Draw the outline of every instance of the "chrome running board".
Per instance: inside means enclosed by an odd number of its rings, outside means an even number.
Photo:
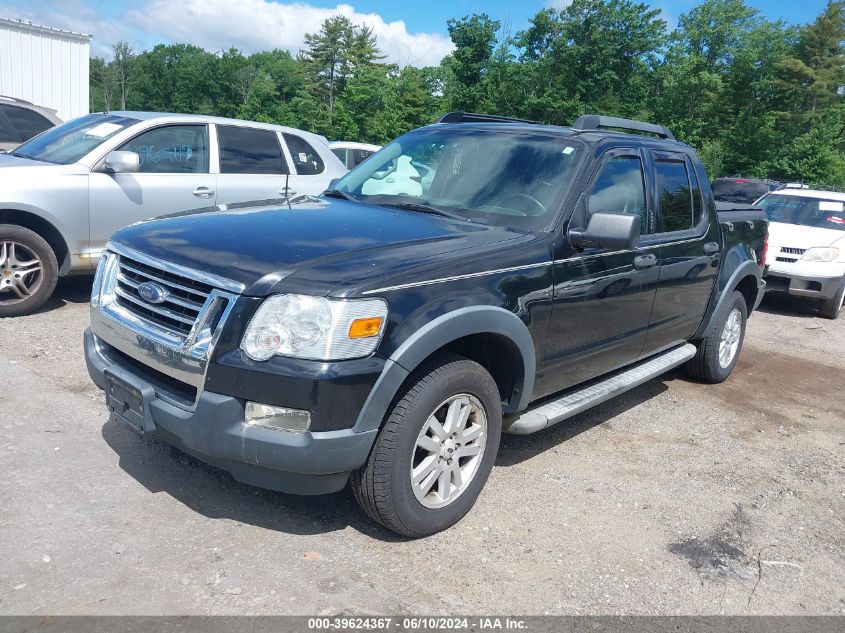
[[[513,418],[510,424],[505,420],[505,432],[520,435],[526,435],[539,431],[571,417],[644,383],[684,363],[696,355],[696,347],[691,344],[686,344],[645,360],[635,365],[619,371],[602,380],[591,383],[585,387],[564,393],[560,398],[545,401]]]

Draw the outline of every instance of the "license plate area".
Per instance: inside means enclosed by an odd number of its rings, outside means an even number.
[[[113,415],[140,433],[150,433],[155,431],[155,426],[151,418],[148,405],[155,396],[153,387],[134,385],[106,369],[105,375],[106,381],[106,399],[108,408]]]

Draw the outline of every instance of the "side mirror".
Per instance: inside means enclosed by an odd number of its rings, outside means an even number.
[[[590,215],[585,230],[570,230],[569,235],[570,243],[577,248],[594,247],[621,250],[635,250],[638,245],[640,234],[641,218],[636,215],[597,212]]]
[[[336,188],[337,184],[340,182],[341,178],[333,178],[329,183],[327,190],[331,190]]]
[[[111,173],[122,173],[135,172],[139,171],[140,165],[140,159],[138,154],[130,151],[112,151],[106,157],[104,163],[105,170]]]

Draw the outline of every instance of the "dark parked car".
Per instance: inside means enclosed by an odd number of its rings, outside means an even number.
[[[492,469],[502,431],[524,434],[540,431],[680,365],[705,383],[725,381],[737,362],[748,318],[763,296],[762,264],[766,223],[761,209],[731,206],[719,217],[702,164],[692,149],[676,141],[665,127],[589,115],[567,128],[455,113],[397,139],[318,198],[304,198],[287,205],[214,210],[134,225],[118,232],[108,246],[95,279],[85,350],[90,376],[107,395],[108,409],[139,431],[153,433],[248,483],[287,492],[313,494],[339,491],[351,480],[353,492],[366,514],[397,533],[417,537],[450,527],[472,507]],[[416,194],[378,193],[392,170],[402,170]],[[433,177],[417,181],[410,169],[426,164]],[[654,137],[607,131],[608,127],[658,135]],[[395,192],[401,183],[394,179],[383,190]]]
[[[765,179],[754,179],[735,177],[731,178],[718,178],[711,183],[711,188],[716,201],[751,205],[768,192],[783,188],[784,184],[777,181]]]

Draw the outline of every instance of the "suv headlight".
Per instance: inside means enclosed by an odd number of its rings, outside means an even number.
[[[276,355],[323,361],[357,358],[367,356],[375,350],[381,339],[388,311],[386,302],[380,299],[340,300],[304,295],[282,294],[266,298],[250,321],[241,343],[241,348],[248,357],[257,361],[265,361]]]
[[[832,247],[814,247],[807,250],[801,258],[803,261],[814,262],[830,262],[836,260],[839,256],[840,252],[838,248]]]

